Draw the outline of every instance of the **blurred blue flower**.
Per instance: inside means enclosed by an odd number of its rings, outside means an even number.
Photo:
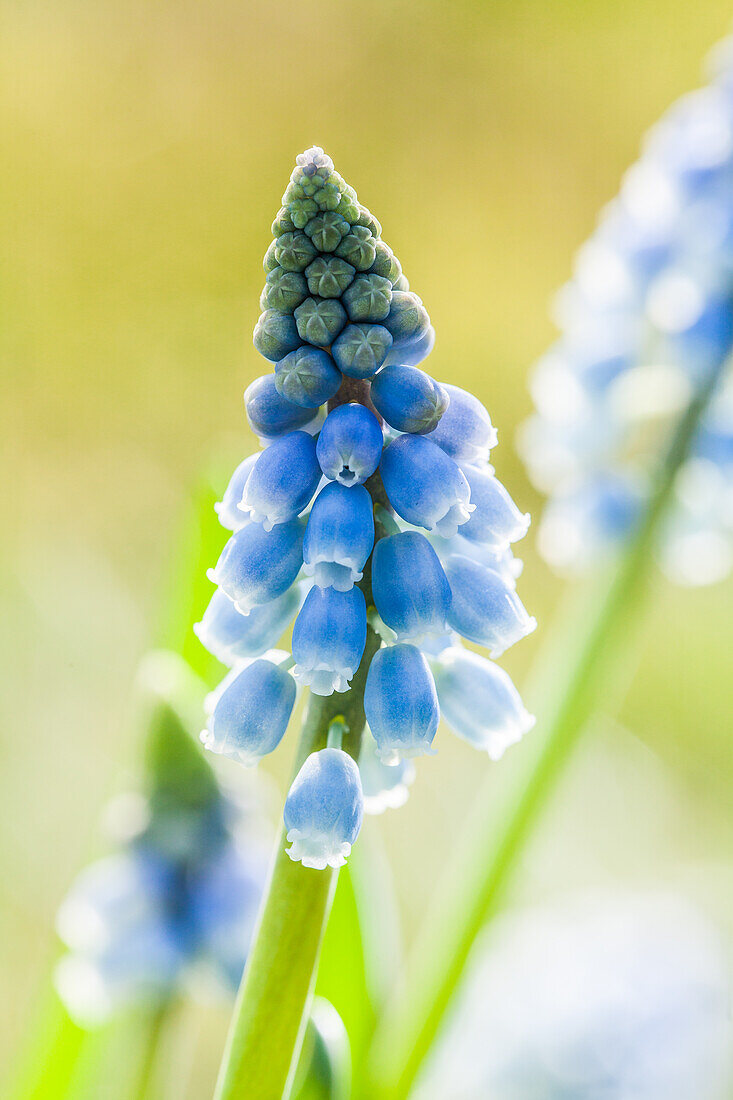
[[[60,908],[57,920],[58,933],[70,951],[58,963],[54,981],[71,1016],[83,1027],[105,1023],[113,1014],[133,1005],[162,1003],[182,991],[190,973],[204,967],[232,994],[240,979],[267,870],[270,831],[262,832],[260,816],[224,795],[187,728],[190,700],[197,698],[200,686],[184,662],[174,654],[162,652],[148,655],[139,675],[148,717],[148,796],[130,795],[118,799],[109,818],[116,820],[120,848],[81,871]]]
[[[287,853],[293,861],[300,861],[307,867],[324,870],[326,866],[338,867],[344,864],[359,833],[363,816],[363,797],[359,770],[352,757],[340,749],[330,747],[311,754],[306,760],[292,784],[285,803],[284,820],[288,841],[292,844]]]
[[[539,547],[549,564],[560,570],[585,570],[623,546],[635,529],[669,425],[709,376],[722,374],[724,392],[733,342],[733,96],[733,54],[728,41],[715,51],[708,86],[682,97],[647,134],[639,161],[625,174],[619,194],[603,211],[596,230],[577,255],[572,278],[558,295],[554,313],[562,338],[537,365],[531,386],[536,412],[520,430],[518,445],[534,483],[550,496],[539,531]],[[731,466],[722,461],[718,517],[711,511],[703,518],[685,490],[699,455],[695,451],[680,472],[674,503],[658,539],[657,554],[666,573],[680,583],[701,584],[717,582],[733,567],[733,531],[725,501],[730,499]]]
[[[245,613],[282,595],[292,584],[301,569],[304,525],[299,519],[278,524],[267,532],[259,523],[250,523],[235,533],[226,544],[216,565],[209,575],[237,605]]]
[[[453,555],[446,561],[445,571],[450,587],[451,597],[448,619],[449,625],[463,637],[478,644],[488,646],[492,657],[499,657],[511,646],[534,630],[538,624],[527,612],[513,587],[506,583],[501,575],[473,560],[459,555]]]
[[[730,1095],[733,1073],[727,966],[722,934],[684,899],[671,893],[601,892],[571,896],[537,910],[506,914],[476,946],[457,1004],[416,1088],[414,1100],[485,1100],[691,1100],[719,1100]]]

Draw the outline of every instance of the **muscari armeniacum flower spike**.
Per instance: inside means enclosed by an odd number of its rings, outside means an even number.
[[[363,577],[362,571],[372,550],[374,539],[374,523],[372,502],[368,491],[361,485],[346,487],[336,482],[329,482],[319,493],[311,509],[305,533],[303,553],[305,573],[313,576],[316,585],[322,588],[331,586],[340,591],[347,591]]]
[[[378,757],[387,764],[396,764],[402,759],[430,753],[439,720],[438,697],[430,668],[425,657],[415,645],[397,644],[381,648],[373,658],[368,673],[364,698],[366,718],[375,743]]]
[[[344,864],[360,831],[363,815],[363,798],[359,769],[350,755],[338,748],[328,747],[310,755],[303,764],[290,789],[285,803],[284,820],[288,841],[292,844],[287,853],[293,861],[300,861],[307,867],[324,870],[326,866],[338,867]]]
[[[316,455],[316,445],[312,436],[302,431],[294,431],[276,440],[259,456],[246,481],[239,509],[254,521],[263,524],[265,531],[271,531],[274,526],[296,518],[312,500],[321,478],[321,472]]]
[[[618,196],[604,209],[595,232],[578,252],[571,281],[558,294],[553,315],[562,333],[558,342],[537,364],[531,386],[536,412],[520,430],[518,444],[533,481],[549,498],[537,539],[542,555],[558,571],[582,572],[618,552],[635,532],[654,481],[653,473],[673,420],[710,379],[718,378],[720,393],[731,374],[733,339],[733,118],[733,55],[729,39],[715,55],[708,86],[680,98],[648,133],[638,162],[625,174]],[[701,435],[680,471],[655,548],[662,567],[674,581],[691,584],[715,583],[733,567],[733,529],[726,504],[731,483],[730,470],[712,460],[708,469],[716,503],[700,515],[700,494],[685,491],[691,481],[698,483]]]
[[[206,646],[234,670],[211,702],[210,744],[249,761],[273,748],[285,731],[295,679],[323,697],[347,691],[365,653],[368,622],[389,648],[380,650],[366,673],[368,715],[376,741],[367,733],[362,762],[370,805],[379,808],[404,801],[412,769],[410,756],[429,751],[438,725],[438,701],[429,663],[459,643],[455,629],[488,642],[496,654],[530,628],[530,621],[514,591],[521,566],[508,547],[525,533],[528,521],[493,475],[487,459],[497,437],[482,403],[457,386],[441,384],[418,367],[433,348],[435,333],[423,303],[411,288],[394,253],[381,239],[382,227],[338,174],[324,151],[317,146],[299,156],[272,227],[273,240],[264,257],[265,285],[253,345],[274,367],[275,372],[254,381],[244,394],[248,423],[267,450],[239,466],[219,508],[220,520],[234,532],[210,576],[220,587],[197,629]],[[298,833],[291,854],[313,867],[340,861],[355,837],[338,814],[356,804],[343,767],[329,765],[329,801],[319,801],[319,760],[349,764],[349,755],[331,748],[310,757],[289,796],[286,821]],[[490,720],[499,729],[517,728],[517,698],[496,688]],[[291,661],[270,654],[296,611]],[[276,706],[267,715],[261,707],[269,677]],[[447,571],[456,581],[455,611]],[[488,594],[472,590],[489,577]],[[327,802],[336,816],[324,823]]]

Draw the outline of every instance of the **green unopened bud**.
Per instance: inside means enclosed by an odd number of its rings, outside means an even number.
[[[317,254],[316,248],[308,237],[301,230],[284,234],[278,238],[275,244],[275,253],[277,260],[281,267],[288,271],[303,271],[313,260]]]
[[[349,232],[349,223],[338,213],[334,211],[327,211],[311,218],[305,225],[305,232],[312,241],[318,251],[328,253],[334,252],[342,240]]]
[[[309,297],[295,310],[295,319],[298,333],[303,341],[318,347],[327,347],[345,326],[347,319],[346,313],[340,302],[336,299],[320,299]]]
[[[354,279],[355,271],[354,267],[342,259],[335,257],[318,256],[308,267],[305,272],[308,283],[308,289],[312,295],[324,298],[339,298],[344,291]]]
[[[281,267],[277,267],[268,273],[266,280],[266,285],[261,298],[261,307],[265,309],[274,309],[284,313],[292,313],[308,295],[308,285],[304,276],[299,273],[285,270]]]
[[[358,322],[381,322],[389,315],[392,290],[389,280],[376,275],[358,275],[342,297],[350,320]]]

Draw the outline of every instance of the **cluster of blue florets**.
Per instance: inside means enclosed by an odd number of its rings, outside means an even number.
[[[441,712],[455,731],[496,758],[533,724],[508,676],[492,662],[462,648],[459,636],[488,647],[495,658],[536,626],[514,591],[520,567],[509,546],[527,532],[529,517],[520,513],[488,464],[496,435],[483,404],[456,386],[439,384],[418,367],[434,345],[434,333],[422,301],[412,291],[376,220],[334,170],[331,160],[317,147],[298,157],[264,262],[267,278],[253,344],[276,368],[249,385],[244,398],[249,423],[265,448],[238,466],[217,510],[222,524],[234,532],[210,577],[219,586],[197,631],[201,641],[233,671],[210,698],[205,747],[252,765],[282,739],[295,702],[297,682],[321,697],[347,691],[364,655],[369,625],[383,640],[367,671],[364,703],[368,726],[358,764],[335,745],[310,755],[294,783],[284,808],[291,857],[315,868],[342,864],[360,828],[363,805],[374,811],[405,801],[414,756],[430,752]],[[291,652],[271,651],[295,615]]]
[[[188,754],[184,740],[191,736],[181,728],[165,697],[154,704],[157,729],[151,736],[163,745],[160,771],[147,794],[120,796],[110,807],[108,819],[119,846],[115,852],[93,863],[80,873],[59,910],[57,924],[60,937],[70,949],[57,966],[56,986],[72,1017],[84,1025],[104,1023],[113,1013],[133,1005],[162,1003],[180,990],[193,973],[207,973],[223,988],[234,993],[239,983],[266,877],[269,845],[255,814],[225,794],[202,759],[197,763],[194,742]],[[153,691],[181,679],[182,663],[174,654],[156,653],[147,658],[140,676]],[[164,726],[174,723],[173,739]]]
[[[562,338],[537,365],[531,387],[537,413],[521,428],[520,447],[535,485],[550,496],[540,527],[538,546],[551,565],[570,572],[594,564],[604,552],[624,544],[635,528],[650,487],[649,476],[662,444],[661,434],[711,372],[719,373],[733,346],[733,38],[721,44],[713,55],[709,85],[680,99],[648,134],[639,161],[627,172],[619,195],[607,206],[592,237],[578,253],[572,279],[559,294],[555,311]],[[733,372],[728,368],[675,485],[675,500],[659,546],[660,564],[673,579],[688,584],[707,584],[725,577],[733,565]]]

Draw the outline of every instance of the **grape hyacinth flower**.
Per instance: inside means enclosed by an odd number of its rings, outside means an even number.
[[[324,717],[287,798],[284,816],[292,858],[316,869],[341,865],[357,837],[364,808],[379,809],[404,802],[413,773],[412,757],[432,753],[440,716],[440,690],[446,699],[446,716],[457,733],[495,757],[532,725],[508,677],[489,662],[462,649],[459,635],[487,645],[496,656],[535,627],[515,591],[520,566],[510,546],[524,536],[529,523],[488,466],[497,435],[482,402],[457,386],[441,383],[420,367],[436,340],[428,314],[381,235],[381,227],[319,147],[298,156],[264,261],[266,280],[253,345],[275,368],[251,384],[245,394],[246,418],[265,449],[239,465],[218,508],[220,521],[233,533],[209,577],[220,586],[196,631],[201,641],[232,670],[210,700],[205,747],[249,765],[275,749],[283,736],[295,702],[296,682],[312,691],[310,714]],[[476,715],[464,713],[455,699],[458,681],[468,700],[476,700]],[[293,617],[291,655],[275,649]],[[333,723],[343,732],[324,748]],[[359,751],[365,711],[368,728]]]
[[[415,1100],[485,1100],[613,1100],[723,1100],[733,1084],[725,952],[722,933],[684,899],[670,892],[599,892],[571,895],[544,907],[503,916],[477,944],[454,1010],[414,1092]]]
[[[80,873],[60,908],[57,923],[59,935],[70,950],[58,963],[55,978],[58,991],[72,1017],[85,1027],[102,1023],[115,1013],[132,1005],[161,1005],[184,988],[189,975],[204,964],[218,982],[233,993],[240,978],[266,875],[268,838],[262,835],[254,814],[225,795],[186,729],[196,711],[187,699],[199,693],[194,676],[182,660],[173,653],[159,652],[148,655],[139,673],[148,708],[149,781],[146,795],[121,795],[109,809],[119,844],[118,851],[95,862]]]
[[[565,574],[585,570],[622,547],[637,529],[653,486],[656,460],[670,422],[712,382],[717,387],[674,484],[671,505],[656,542],[657,557],[671,580],[697,586],[721,580],[733,567],[732,471],[729,448],[710,445],[712,437],[731,440],[731,353],[733,345],[733,51],[728,40],[712,54],[709,85],[682,97],[647,134],[639,161],[625,174],[619,195],[604,210],[594,233],[578,252],[572,279],[559,293],[554,311],[561,338],[536,366],[531,385],[536,413],[520,428],[519,447],[533,481],[549,498],[539,529],[538,548],[552,567]]]

